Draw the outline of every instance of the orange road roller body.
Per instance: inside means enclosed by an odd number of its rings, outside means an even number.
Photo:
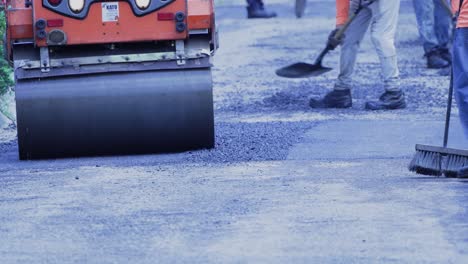
[[[6,59],[10,61],[15,71],[19,150],[20,159],[60,158],[64,157],[169,152],[214,147],[214,127],[212,98],[211,59],[218,47],[213,0],[136,0],[114,1],[90,0],[7,0],[5,4],[7,27],[4,43]]]

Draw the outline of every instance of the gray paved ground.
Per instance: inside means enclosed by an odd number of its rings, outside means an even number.
[[[222,46],[216,58],[214,71],[217,149],[175,154],[71,159],[25,162],[18,162],[15,130],[9,129],[0,131],[0,263],[216,263],[220,262],[309,263],[399,262],[408,263],[468,263],[468,181],[420,176],[406,171],[416,143],[441,143],[448,79],[442,72],[425,70],[410,2],[403,0],[398,39],[403,86],[408,96],[409,108],[401,111],[369,113],[361,109],[366,99],[376,97],[380,92],[377,58],[368,39],[364,42],[359,61],[352,110],[311,111],[307,106],[308,97],[323,95],[331,86],[337,70],[316,79],[292,80],[278,78],[273,74],[276,68],[298,60],[311,60],[322,46],[333,23],[334,1],[310,1],[304,19],[294,19],[292,1],[274,0],[269,7],[279,10],[280,17],[272,20],[246,21],[242,2],[221,2],[217,9]],[[455,116],[450,145],[465,147]],[[337,68],[338,51],[326,58],[326,64]]]

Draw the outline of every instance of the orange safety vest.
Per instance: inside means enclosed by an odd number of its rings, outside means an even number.
[[[336,0],[336,26],[345,24],[349,16],[349,14],[350,0]]]
[[[457,24],[458,29],[459,28],[464,28],[468,27],[468,0],[464,0],[463,3],[462,7],[461,7],[459,16]],[[460,7],[460,1],[462,0],[452,0],[452,9],[454,13],[458,12]]]
[[[349,16],[349,14],[350,0],[336,0],[336,25],[344,25],[347,20]],[[457,27],[468,27],[468,0],[464,0],[463,2],[463,6],[461,8],[457,25]],[[454,13],[458,12],[460,7],[460,1],[462,0],[451,0],[452,5],[452,9]]]

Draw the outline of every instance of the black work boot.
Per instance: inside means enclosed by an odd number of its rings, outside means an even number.
[[[447,60],[443,59],[438,48],[434,48],[425,54],[425,56],[427,59],[427,67],[431,69],[439,69],[444,68],[450,66],[450,64]]]
[[[381,95],[378,101],[372,101],[366,102],[365,107],[368,110],[386,110],[401,109],[406,108],[406,104],[405,97],[404,93],[401,91],[387,91]]]
[[[351,93],[349,89],[345,90],[334,90],[328,93],[324,98],[320,99],[310,99],[309,106],[312,108],[348,108],[352,106],[352,102]]]
[[[448,48],[444,47],[439,47],[438,50],[439,53],[441,58],[445,60],[450,64],[452,63],[452,56]]]
[[[270,18],[275,17],[278,15],[276,13],[271,11],[267,11],[264,6],[264,4],[262,0],[248,0],[247,12],[247,16],[249,19],[256,18]]]

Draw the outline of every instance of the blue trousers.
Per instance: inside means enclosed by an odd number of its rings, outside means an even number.
[[[419,33],[423,43],[425,54],[436,48],[447,48],[449,42],[450,34],[451,18],[447,11],[444,8],[440,0],[413,0],[413,4],[417,20]]]
[[[468,140],[468,28],[459,28],[455,30],[455,36],[453,46],[453,72],[454,90],[455,96],[459,110],[459,114],[463,129],[464,128],[465,136]]]

